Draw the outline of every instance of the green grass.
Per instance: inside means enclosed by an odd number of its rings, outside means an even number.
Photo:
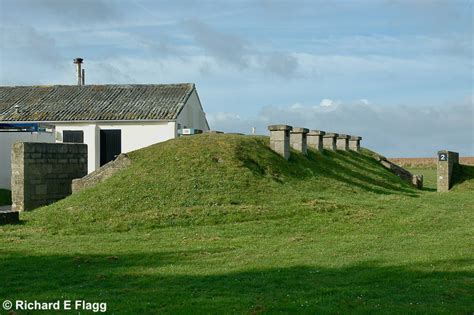
[[[4,189],[0,189],[0,206],[9,205],[13,204],[12,203],[11,196],[11,191]]]
[[[132,153],[133,166],[101,184],[57,203],[22,215],[22,225],[0,227],[0,298],[37,300],[82,299],[107,302],[109,311],[116,314],[197,313],[426,313],[466,314],[474,311],[473,223],[474,216],[473,177],[461,170],[462,178],[450,193],[435,193],[435,169],[418,169],[425,177],[427,188],[421,191],[415,190],[381,167],[372,157],[373,152],[310,152],[307,158],[293,151],[288,162],[267,148],[268,139],[264,137],[218,135],[200,135],[161,143]]]

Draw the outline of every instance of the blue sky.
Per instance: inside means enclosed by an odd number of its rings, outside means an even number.
[[[468,0],[406,1],[397,0],[363,1],[206,1],[86,0],[78,1],[56,0],[0,0],[0,85],[75,84],[73,57],[85,58],[86,84],[161,83],[195,82],[212,129],[248,133],[254,125],[259,133],[265,134],[267,124],[279,123],[337,132],[361,135],[366,146],[388,156],[433,156],[439,148],[459,151],[464,155],[474,155],[473,62],[473,2]]]

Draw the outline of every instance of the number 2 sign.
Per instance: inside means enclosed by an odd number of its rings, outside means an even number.
[[[439,153],[438,155],[439,161],[447,161],[447,153]]]

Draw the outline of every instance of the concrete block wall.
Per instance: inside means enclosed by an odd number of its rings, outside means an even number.
[[[49,204],[61,199],[71,194],[71,184],[73,179],[82,177],[87,175],[87,145],[83,144],[43,143],[20,142],[13,144],[12,155],[12,209],[18,211],[31,210],[41,206]]]
[[[437,176],[437,192],[445,192],[449,191],[452,185],[452,178],[453,168],[454,164],[459,164],[459,153],[451,151],[446,150],[438,151]]]
[[[0,188],[4,189],[11,190],[11,151],[15,142],[40,142],[55,143],[55,132],[32,132],[2,131],[0,128]]]

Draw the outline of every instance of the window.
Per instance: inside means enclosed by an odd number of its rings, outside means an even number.
[[[66,143],[84,143],[84,138],[83,131],[76,131],[67,130],[63,131],[63,142]]]

